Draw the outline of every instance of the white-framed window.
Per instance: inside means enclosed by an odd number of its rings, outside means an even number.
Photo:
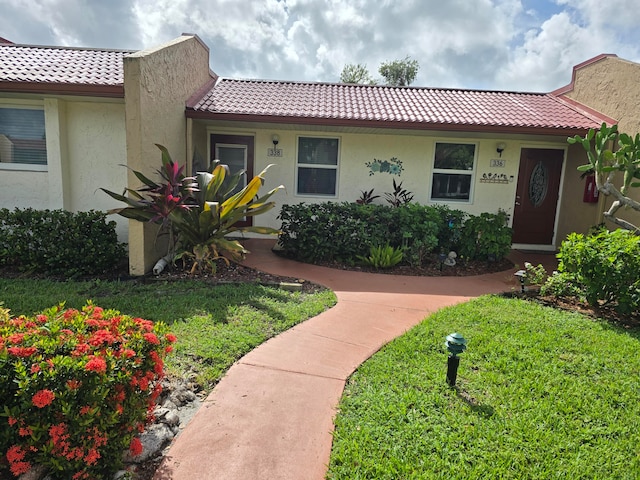
[[[339,158],[339,138],[299,136],[298,139],[296,189],[298,195],[331,196],[335,197],[337,193],[337,185]]]
[[[448,201],[471,202],[472,192],[476,160],[477,144],[471,143],[436,142],[432,177],[431,200],[436,201]]]
[[[0,105],[0,167],[5,166],[9,168],[24,165],[47,166],[47,159],[45,124],[44,109],[40,107],[9,105]]]

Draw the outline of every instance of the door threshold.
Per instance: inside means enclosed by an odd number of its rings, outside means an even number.
[[[534,253],[538,252],[543,253],[553,253],[557,252],[557,248],[553,245],[526,244],[512,244],[511,248],[515,250],[523,251],[526,253]]]

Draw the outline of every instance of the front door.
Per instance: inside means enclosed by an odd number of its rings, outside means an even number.
[[[244,170],[246,173],[241,179],[233,193],[238,192],[247,185],[248,179],[252,179],[254,175],[254,138],[251,136],[227,135],[211,134],[211,162],[216,159],[229,166],[230,173],[234,174],[240,170]],[[239,226],[247,226],[252,224],[252,218],[250,217],[236,224]]]
[[[539,245],[552,245],[553,241],[556,213],[559,195],[560,179],[565,150],[553,149],[522,148],[513,219],[513,243]]]

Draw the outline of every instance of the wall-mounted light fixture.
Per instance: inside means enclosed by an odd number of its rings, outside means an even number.
[[[277,146],[279,142],[279,135],[277,134],[273,134],[272,133],[271,140],[273,144],[273,148],[268,148],[267,156],[272,157],[282,157],[282,149],[278,149]]]
[[[506,146],[507,145],[503,142],[499,142],[496,146],[496,150],[500,157],[502,156],[502,152],[505,150]]]

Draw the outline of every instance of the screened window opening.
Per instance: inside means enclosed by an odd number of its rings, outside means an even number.
[[[0,107],[0,163],[47,165],[47,160],[44,112],[40,109],[15,108]]]
[[[471,197],[471,189],[474,169],[476,144],[436,143],[431,196],[431,200],[444,200],[469,201]]]
[[[338,138],[331,138],[299,137],[298,142],[297,173],[297,193],[305,195],[321,195],[336,196],[338,161]]]

